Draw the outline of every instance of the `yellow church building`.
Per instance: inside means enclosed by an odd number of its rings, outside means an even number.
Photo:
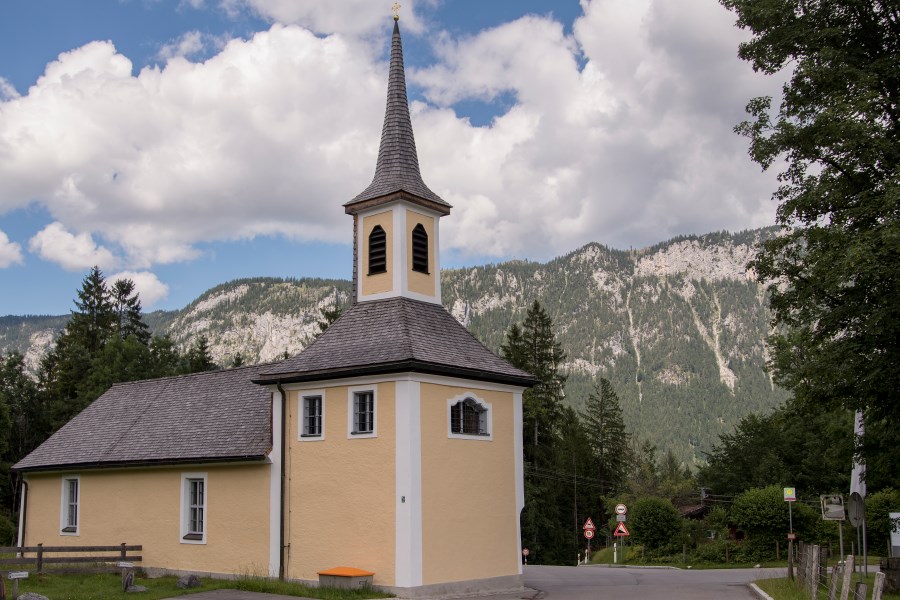
[[[441,302],[439,222],[452,208],[425,185],[420,173],[407,99],[400,31],[394,23],[385,118],[374,180],[343,208],[354,219],[353,305],[301,354],[278,363],[115,385],[13,468],[22,475],[19,546],[141,544],[145,569],[227,575],[250,573],[310,582],[321,571],[344,565],[374,572],[374,584],[406,597],[521,588],[520,512],[523,508],[522,393],[535,380],[489,351],[446,311]]]

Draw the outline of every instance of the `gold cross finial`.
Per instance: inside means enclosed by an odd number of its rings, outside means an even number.
[[[395,21],[399,20],[399,11],[401,7],[400,3],[395,1],[392,8],[393,8],[394,18]]]

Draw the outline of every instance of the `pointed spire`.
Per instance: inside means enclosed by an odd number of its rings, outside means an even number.
[[[393,196],[404,191],[403,197],[411,201],[429,206],[445,214],[449,214],[450,205],[428,188],[421,177],[408,104],[401,39],[398,21],[395,15],[392,43],[386,109],[375,175],[369,186],[355,198],[344,205],[348,213],[354,211],[360,203]]]

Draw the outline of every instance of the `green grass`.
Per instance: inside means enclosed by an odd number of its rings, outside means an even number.
[[[391,597],[391,595],[371,590],[351,590],[311,587],[298,584],[253,577],[243,577],[233,580],[203,578],[201,587],[190,590],[177,589],[177,577],[162,577],[153,579],[139,578],[134,583],[148,588],[146,592],[139,594],[140,600],[154,600],[219,589],[234,589],[326,600],[359,600]],[[32,575],[27,580],[20,580],[19,593],[31,591],[47,596],[51,600],[117,600],[138,598],[133,594],[126,594],[121,590],[121,576],[108,574],[96,575]],[[7,582],[7,595],[11,596],[12,582]]]
[[[759,587],[775,600],[807,600],[808,596],[804,593],[798,590],[796,583],[791,581],[786,578],[780,578],[776,579],[767,579],[754,582]],[[874,584],[874,572],[867,577],[862,578],[868,585],[867,598],[871,598]],[[900,594],[890,593],[885,592],[883,596],[884,600],[900,600]],[[827,600],[828,595],[827,590],[820,587],[818,597],[821,600]],[[854,586],[857,580],[855,574],[851,586],[851,597],[852,597]]]
[[[787,567],[786,561],[771,561],[759,563],[732,562],[726,563],[707,563],[694,560],[691,554],[688,554],[686,563],[682,561],[682,557],[680,553],[668,556],[656,558],[649,560],[642,559],[642,546],[628,546],[623,551],[620,547],[617,564],[621,565],[644,566],[669,566],[681,568],[704,569],[750,568],[760,563],[762,567]],[[591,564],[613,564],[613,548],[604,548],[592,554]]]

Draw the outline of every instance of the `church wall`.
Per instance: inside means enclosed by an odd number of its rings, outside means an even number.
[[[318,580],[317,572],[337,566],[350,566],[375,572],[373,584],[391,586],[395,579],[395,408],[396,386],[392,381],[378,384],[292,390],[289,395],[287,470],[289,474],[287,511],[288,521],[287,539],[290,545],[287,573],[291,579]],[[349,435],[350,394],[352,390],[376,389],[376,438]],[[302,395],[323,394],[322,439],[301,438]]]
[[[381,213],[364,216],[362,220],[362,233],[360,243],[362,250],[359,257],[360,270],[359,275],[361,286],[361,292],[363,296],[388,292],[393,289],[394,249],[393,211],[389,210]],[[368,262],[369,252],[368,242],[369,236],[376,225],[380,225],[384,229],[387,239],[386,258],[387,272],[373,275],[368,274],[369,266]]]
[[[421,390],[423,585],[448,582],[519,575],[517,494],[514,427],[514,393],[422,383]],[[458,439],[449,437],[449,399],[470,395],[491,405],[492,415],[491,439]]]
[[[268,574],[269,552],[269,465],[213,466],[191,466],[180,468],[157,468],[83,471],[61,474],[28,474],[27,518],[24,545],[71,546],[134,544],[143,546],[141,566],[166,569],[224,574],[256,573],[263,575]],[[206,474],[206,544],[183,543],[181,530],[183,473]],[[80,480],[78,535],[61,534],[62,480],[77,475]]]
[[[406,234],[407,256],[411,258],[407,262],[407,274],[408,288],[412,292],[428,296],[434,296],[436,292],[436,286],[435,279],[438,268],[436,261],[437,255],[435,245],[436,240],[435,231],[435,219],[431,217],[412,210],[407,209],[406,216]],[[422,224],[428,236],[429,250],[428,248],[429,274],[417,272],[412,269],[412,231],[418,223]]]

